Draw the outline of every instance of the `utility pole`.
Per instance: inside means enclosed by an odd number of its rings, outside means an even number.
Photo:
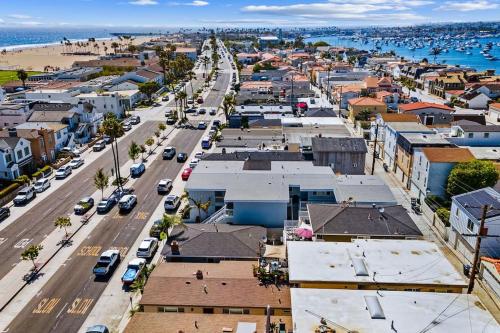
[[[371,175],[375,174],[374,173],[376,157],[376,148],[378,136],[379,123],[377,122],[376,121],[375,135],[374,144],[373,157],[372,162]]]
[[[470,294],[473,290],[475,281],[475,277],[478,269],[477,269],[479,257],[481,241],[484,231],[484,226],[489,206],[487,205],[483,205],[482,208],[482,215],[479,229],[476,240],[475,250],[473,262],[472,269],[470,273],[470,278],[467,293]]]

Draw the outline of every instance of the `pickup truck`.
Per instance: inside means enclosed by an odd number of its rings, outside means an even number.
[[[133,283],[140,275],[146,266],[146,260],[142,258],[137,258],[130,261],[124,273],[121,278],[122,283],[125,285],[129,285]]]
[[[93,272],[96,277],[105,277],[114,270],[120,261],[120,252],[117,250],[108,250],[103,252],[97,262],[93,269]]]

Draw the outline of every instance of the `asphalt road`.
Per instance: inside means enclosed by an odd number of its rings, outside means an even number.
[[[83,197],[90,195],[96,191],[93,181],[93,176],[98,168],[103,168],[109,172],[113,166],[112,153],[92,152],[90,156],[86,158],[86,164],[81,167],[85,168],[78,175],[67,180],[52,180],[52,182],[66,182],[62,186],[21,216],[0,232],[0,280],[8,273],[16,263],[20,262],[20,256],[26,246],[33,244],[38,244],[55,229],[54,222],[57,218],[71,213],[75,204]],[[127,152],[131,141],[142,143],[157,130],[158,122],[152,121],[145,121],[132,133],[118,140],[120,161],[122,165],[129,160]],[[165,105],[156,109],[146,110],[140,112],[163,112],[165,106],[172,106],[176,104],[171,100]],[[204,83],[200,73],[193,82],[194,91]],[[220,98],[220,94],[215,94],[206,101],[204,105],[208,105],[210,101],[214,103],[216,99]],[[186,94],[191,95],[190,83],[187,83]],[[11,209],[26,209],[22,207],[15,207]]]
[[[124,256],[128,251],[137,249],[130,249],[139,235],[149,217],[164,198],[156,193],[156,185],[158,180],[162,178],[170,178],[174,180],[184,165],[174,161],[165,161],[158,157],[134,185],[138,199],[138,205],[127,215],[118,215],[116,206],[74,252],[45,285],[40,293],[29,302],[8,327],[8,332],[76,332],[83,323],[107,285],[107,281],[95,281],[92,269],[100,253],[109,248],[118,248]],[[171,145],[176,146],[178,151],[190,153],[194,150],[204,132],[196,130],[182,130],[172,140]],[[230,80],[229,74],[225,73],[220,75],[212,91],[203,105],[216,107],[220,104]],[[122,267],[113,274],[122,274]]]

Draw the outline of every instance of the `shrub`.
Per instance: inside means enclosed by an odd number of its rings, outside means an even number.
[[[439,218],[445,225],[445,226],[449,226],[450,224],[449,220],[450,216],[450,212],[448,209],[444,208],[440,208],[436,210],[436,214]]]
[[[32,174],[32,178],[38,179],[41,176],[43,176],[51,171],[53,169],[48,165],[45,166],[34,173]]]
[[[20,184],[18,183],[14,183],[8,186],[0,192],[0,198],[2,198],[13,192],[15,190],[20,187]]]
[[[443,199],[444,198],[434,195],[428,195],[424,200],[427,205],[435,212],[440,208],[443,207],[448,209],[451,208],[451,201]]]
[[[28,183],[29,185],[30,181],[30,180],[29,176],[25,175],[22,175],[18,177],[13,181],[20,184],[24,184]]]

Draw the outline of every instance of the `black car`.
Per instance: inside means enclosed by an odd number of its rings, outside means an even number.
[[[186,161],[188,157],[189,156],[185,153],[181,152],[182,153],[178,153],[177,158],[177,162],[182,163]]]
[[[136,125],[140,123],[141,121],[141,120],[140,116],[132,116],[130,119],[130,123],[134,125]]]
[[[104,135],[102,138],[105,143],[105,144],[109,144],[113,142],[113,138],[107,135]]]
[[[170,117],[168,119],[167,117],[166,124],[169,125],[173,125],[177,122],[176,121],[174,118]]]
[[[219,119],[218,121],[217,119],[213,121],[213,125],[218,126],[216,127],[220,127],[221,123]]]
[[[194,108],[188,108],[190,109],[187,109],[183,112],[186,114],[195,113],[198,111]]]
[[[102,214],[104,214],[108,212],[115,206],[117,202],[116,197],[112,196],[103,198],[98,204],[97,207],[97,213]]]
[[[3,220],[10,216],[10,209],[7,207],[4,207],[0,208],[0,221],[4,221]]]
[[[160,238],[160,235],[163,230],[161,228],[162,220],[156,220],[151,227],[149,233],[150,237]]]
[[[113,193],[113,197],[115,197],[117,202],[124,196],[126,195],[133,194],[135,190],[132,188],[121,188],[123,189],[118,189]]]

